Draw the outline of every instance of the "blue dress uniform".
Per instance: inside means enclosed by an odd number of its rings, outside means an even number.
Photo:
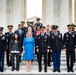
[[[14,37],[14,33],[12,32],[7,32],[5,33],[7,46],[6,51],[6,59],[8,68],[10,65],[11,67],[11,58],[9,54],[10,53],[10,49],[9,48],[10,42],[13,38]],[[10,29],[11,28],[12,30],[13,26],[12,25],[8,25],[7,28]]]
[[[4,69],[4,52],[6,48],[6,40],[5,35],[2,34],[1,31],[3,31],[3,27],[0,27],[0,70],[2,73]]]
[[[64,36],[64,40],[63,38],[64,45],[66,49],[66,53],[67,63],[67,72],[71,72],[69,71],[74,72],[73,70],[74,60],[74,54],[75,50],[74,52],[75,48],[75,44],[76,42],[75,37],[76,39],[75,33],[71,31],[70,33],[69,31],[65,33]],[[69,26],[67,27],[72,29],[70,25],[67,25]]]
[[[37,36],[36,48],[39,49],[38,54],[38,59],[39,71],[40,73],[42,71],[42,67],[41,63],[42,59],[42,54],[44,57],[44,67],[45,65],[44,69],[46,69],[43,71],[47,72],[47,49],[49,49],[50,48],[49,43],[48,35],[45,33],[43,34],[41,34]]]
[[[57,72],[56,71],[60,72],[60,58],[62,46],[62,34],[57,31],[55,34],[55,32],[51,34],[50,39],[50,44],[52,52],[53,64],[54,69],[53,72]],[[54,31],[55,30],[59,27],[55,25],[53,27]]]

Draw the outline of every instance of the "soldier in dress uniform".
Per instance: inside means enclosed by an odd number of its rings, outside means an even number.
[[[21,21],[22,30],[25,32],[25,35],[27,31],[27,27],[23,26],[25,25],[25,21]]]
[[[50,45],[52,54],[53,62],[53,72],[57,72],[56,71],[60,72],[60,59],[62,46],[62,34],[58,32],[58,26],[57,25],[53,25],[53,32],[50,37]]]
[[[3,72],[4,70],[4,55],[6,47],[6,38],[4,34],[3,36],[3,29],[5,28],[1,27],[0,28],[0,71]]]
[[[75,46],[76,41],[75,38],[76,38],[75,35],[76,34],[72,31],[72,27],[69,23],[69,25],[67,25],[68,29],[68,33],[67,31],[64,35],[63,42],[64,42],[64,46],[66,49],[65,48],[66,52],[66,56],[67,66],[67,72],[71,72],[69,71],[74,72],[73,70],[74,62],[74,58]]]
[[[21,54],[23,50],[22,48],[24,36],[25,36],[25,32],[21,29],[21,24],[18,24],[18,29],[14,32],[18,35],[20,44],[20,50],[21,52],[19,58],[20,63],[21,61]]]
[[[44,24],[40,23],[40,18],[36,18],[37,23],[35,24],[37,28],[37,26],[38,26],[42,27],[43,25]]]
[[[75,24],[72,23],[71,26],[72,26],[72,30],[75,34],[76,36],[75,26],[76,28]],[[75,61],[75,55],[76,53],[74,51],[74,63]],[[75,48],[76,48],[76,47],[75,46]]]
[[[8,32],[5,33],[7,45],[6,56],[7,66],[10,67],[11,65],[11,56],[9,54],[9,50],[10,52],[9,48],[10,42],[13,38],[14,34],[12,31],[13,25],[8,25],[7,28],[8,28]]]
[[[42,59],[42,54],[44,58],[44,72],[47,72],[47,52],[49,52],[49,47],[50,49],[48,36],[45,32],[45,27],[42,27],[41,30],[41,34],[38,35],[37,38],[36,46],[38,54],[38,60],[39,72],[43,71],[42,70],[42,63],[41,65]]]

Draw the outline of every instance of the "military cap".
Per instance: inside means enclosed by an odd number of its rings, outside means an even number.
[[[36,18],[37,21],[41,20],[39,19],[41,18]]]
[[[21,23],[25,23],[25,21],[21,21]]]
[[[71,24],[68,24],[67,27],[69,28],[73,28]]]
[[[76,25],[72,23],[71,25],[73,29],[74,27],[75,29]]]
[[[56,30],[54,29],[58,29],[58,26],[57,25],[53,25],[52,28],[52,29]]]
[[[28,22],[27,20],[27,24],[30,24],[29,20]]]
[[[1,31],[5,28],[2,27],[0,27],[0,31]]]
[[[8,25],[7,28],[13,28],[13,25]]]
[[[30,24],[33,24],[35,22],[31,21]]]
[[[45,28],[45,26],[43,26],[39,29],[44,30]]]

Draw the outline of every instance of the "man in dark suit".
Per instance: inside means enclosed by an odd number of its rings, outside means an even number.
[[[47,72],[47,52],[49,52],[49,47],[50,49],[48,36],[44,31],[45,31],[45,27],[42,27],[41,30],[41,34],[37,36],[36,48],[38,53],[38,59],[39,71],[40,73],[42,71],[42,67],[41,63],[42,59],[42,54],[44,57],[44,71]]]
[[[53,72],[57,72],[56,71],[60,72],[60,58],[62,45],[62,34],[58,32],[58,26],[57,25],[53,25],[53,32],[50,37],[50,43],[52,55],[53,61],[53,70],[54,68]]]
[[[9,48],[10,42],[13,38],[14,34],[12,31],[13,25],[8,25],[7,27],[9,31],[5,33],[7,45],[6,54],[7,65],[8,67],[11,66],[11,56],[9,54],[9,50],[10,52]]]
[[[23,21],[21,21],[21,25],[22,29],[25,33],[25,35],[27,31],[27,27],[23,26],[25,25],[25,22]]]
[[[5,28],[1,27],[0,28],[0,71],[3,72],[4,68],[4,55],[6,47],[6,39],[4,34],[3,36],[3,29]]]
[[[69,31],[64,34],[64,40],[63,38],[64,45],[66,49],[66,57],[67,61],[66,59],[67,63],[67,72],[71,72],[69,71],[74,72],[73,70],[74,62],[74,54],[75,50],[74,52],[75,48],[75,44],[76,40],[75,39],[76,37],[74,32],[72,32],[72,26],[69,24],[68,26],[67,24],[68,30]]]
[[[21,24],[18,25],[18,30],[15,31],[15,33],[19,36],[20,48],[21,53],[23,51],[22,47],[23,43],[23,41],[25,34],[23,30],[21,28]],[[21,62],[21,54],[19,57],[19,61]]]

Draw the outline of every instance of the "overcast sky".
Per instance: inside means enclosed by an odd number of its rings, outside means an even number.
[[[35,16],[42,17],[42,0],[27,0],[27,18],[30,18]]]

